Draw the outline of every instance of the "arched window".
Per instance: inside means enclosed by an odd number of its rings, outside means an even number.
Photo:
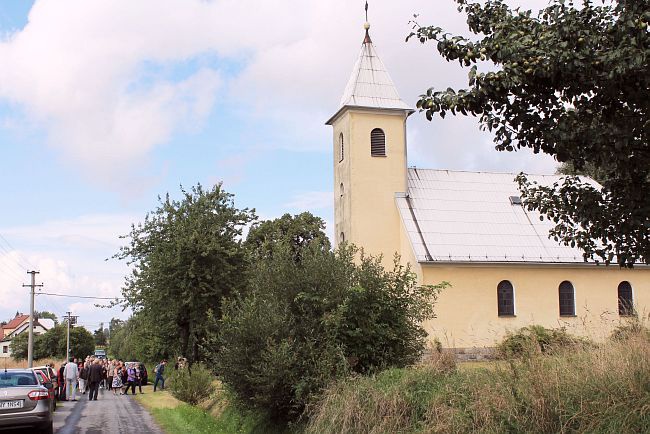
[[[510,281],[504,280],[499,283],[497,288],[498,306],[498,316],[514,316],[515,312],[514,305],[514,288]]]
[[[343,133],[340,133],[339,138],[339,162],[343,161],[344,157],[344,138]]]
[[[619,315],[624,316],[629,316],[634,315],[634,308],[633,293],[631,284],[627,281],[622,281],[618,286],[618,303]]]
[[[560,316],[575,316],[575,293],[574,288],[571,282],[567,281],[563,281],[559,286],[559,306]]]
[[[342,182],[340,185],[340,197],[343,197],[344,193],[344,185]]]
[[[340,235],[340,243],[346,242],[345,241],[345,237],[344,232],[341,232]]]
[[[386,156],[386,145],[385,134],[383,130],[379,128],[376,128],[371,131],[371,156]]]

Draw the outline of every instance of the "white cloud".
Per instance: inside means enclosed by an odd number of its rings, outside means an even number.
[[[194,0],[36,0],[25,27],[0,42],[0,98],[22,107],[26,123],[39,125],[48,133],[49,143],[64,159],[93,179],[121,190],[143,181],[134,173],[156,146],[167,142],[178,129],[195,127],[205,120],[218,98],[240,112],[253,129],[280,131],[284,134],[264,138],[270,142],[254,144],[308,150],[325,150],[329,144],[329,131],[321,124],[335,109],[362,40],[363,3],[337,0],[327,2],[227,0],[216,1]],[[420,22],[439,24],[454,32],[465,30],[464,19],[453,1],[435,2],[377,0],[371,4],[372,36],[404,99],[413,105],[419,93],[431,85],[441,87],[465,85],[465,72],[439,58],[432,44],[404,43],[412,13],[420,13]],[[456,132],[451,122],[429,124],[418,120],[411,121],[411,134],[416,137],[414,158],[433,153],[442,167],[464,163],[455,146],[435,142],[439,129],[448,132],[442,136],[472,144],[465,152],[481,156],[495,152],[482,144],[487,136],[470,127]],[[216,55],[220,62],[237,61],[244,65],[240,74],[225,83],[219,66],[184,69],[190,72],[174,74],[174,68],[205,55]],[[518,3],[531,7],[544,6],[546,0],[537,0]],[[4,125],[17,125],[18,119],[4,120]],[[219,93],[226,83],[229,92]]]
[[[21,285],[29,282],[29,277],[20,266],[26,265],[40,272],[36,280],[45,286],[37,292],[98,297],[115,297],[121,294],[120,287],[129,268],[122,262],[115,260],[105,261],[116,252],[123,241],[116,235],[128,233],[131,223],[137,221],[132,215],[89,215],[67,220],[51,221],[35,225],[0,228],[0,232],[16,246],[22,246],[20,251],[12,250],[0,257],[0,299],[4,301],[0,307],[0,319],[7,319],[17,312],[29,312],[29,290]],[[119,308],[109,309],[97,309],[94,304],[106,302],[97,300],[38,295],[36,299],[36,310],[48,310],[62,316],[68,310],[80,316],[80,323],[92,328],[100,322],[108,323],[111,317],[125,318],[128,314]]]

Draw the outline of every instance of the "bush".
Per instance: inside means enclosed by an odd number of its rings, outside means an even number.
[[[634,338],[626,342],[612,342],[607,345],[524,359],[514,359],[507,363],[496,361],[484,368],[464,369],[446,373],[427,365],[386,371],[374,377],[359,377],[336,383],[329,387],[311,415],[307,433],[322,434],[348,432],[381,433],[499,433],[503,432],[568,433],[623,433],[650,432],[650,414],[647,409],[650,398],[650,341]]]
[[[244,404],[266,410],[274,420],[296,420],[329,383],[352,372],[367,373],[393,367],[401,367],[417,362],[422,356],[426,335],[421,325],[424,320],[433,317],[433,306],[440,287],[416,287],[416,276],[407,268],[396,264],[392,271],[385,271],[378,258],[367,257],[350,247],[344,247],[335,252],[318,248],[302,250],[298,261],[293,250],[278,248],[257,263],[248,295],[225,304],[214,360],[219,376]]]
[[[571,335],[563,328],[557,329],[548,329],[542,326],[536,325],[530,325],[532,326],[524,327],[515,332],[508,333],[503,341],[497,345],[497,353],[502,358],[527,357],[538,354],[552,353],[566,349],[577,348],[591,345],[589,340]]]
[[[215,379],[210,371],[201,364],[196,364],[190,367],[173,371],[169,378],[169,389],[174,397],[184,402],[195,405],[209,397],[214,392],[215,388],[214,383]]]

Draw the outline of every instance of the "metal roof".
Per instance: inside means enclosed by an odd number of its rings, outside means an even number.
[[[412,110],[409,106],[401,99],[395,86],[383,63],[379,58],[372,42],[367,38],[362,45],[360,53],[340,102],[340,107],[349,106]]]
[[[584,263],[582,250],[561,245],[549,237],[549,230],[555,225],[546,219],[541,222],[539,213],[528,211],[510,198],[520,196],[514,173],[493,173],[420,169],[410,168],[408,172],[408,194],[395,197],[418,262],[485,262]],[[562,177],[557,175],[529,175],[529,180],[548,186]],[[596,185],[595,181],[585,178]]]
[[[359,56],[355,64],[351,75],[340,102],[339,110],[326,124],[330,124],[346,107],[354,107],[376,109],[404,110],[410,113],[415,111],[402,100],[385,66],[379,57],[368,33],[369,24],[366,24],[366,33]]]

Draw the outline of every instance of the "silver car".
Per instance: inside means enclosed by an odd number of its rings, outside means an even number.
[[[52,418],[52,404],[48,388],[40,384],[34,372],[28,369],[5,369],[0,371],[0,431],[8,429],[27,427],[33,428],[43,433],[53,433]]]

